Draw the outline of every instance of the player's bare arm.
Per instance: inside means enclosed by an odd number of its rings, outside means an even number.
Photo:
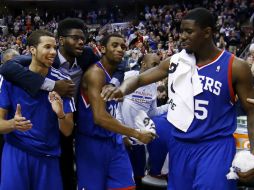
[[[233,63],[233,83],[234,89],[240,100],[244,109],[246,112],[248,120],[248,133],[250,141],[250,145],[251,153],[254,154],[254,105],[250,104],[246,101],[248,97],[249,98],[254,98],[254,91],[252,81],[252,75],[249,67],[247,63],[247,62],[244,61],[236,57]]]
[[[74,124],[73,121],[73,113],[64,113],[63,106],[63,101],[60,96],[60,95],[54,91],[49,93],[49,100],[51,104],[53,110],[56,114],[58,118],[59,124],[59,128],[62,133],[66,136],[68,136],[72,134]]]
[[[0,108],[0,127],[1,125],[0,132],[1,134],[5,134],[11,132],[15,130],[23,131],[23,132],[28,130],[32,128],[32,124],[30,120],[28,120],[24,117],[22,117],[21,108],[21,107],[18,103],[16,110],[14,118],[9,120],[5,119],[7,118],[8,110]]]
[[[115,87],[116,88],[102,88],[101,96],[102,96],[104,100],[109,100],[114,99],[118,100],[122,98],[125,95],[129,94],[133,92],[138,88],[161,80],[168,76],[168,71],[170,62],[170,58],[167,59],[163,61],[157,66],[148,70],[137,76],[128,78],[129,79],[125,80],[119,88]]]
[[[82,87],[87,93],[90,105],[92,109],[93,113],[93,117],[95,124],[96,124],[110,131],[132,137],[136,138],[142,142],[145,143],[149,143],[155,136],[156,135],[149,132],[142,132],[142,133],[135,130],[127,127],[123,125],[117,120],[110,115],[106,110],[106,103],[102,98],[100,94],[103,86],[105,85],[105,75],[102,69],[101,69],[94,65],[94,66],[90,67],[89,69],[84,75],[82,79]]]

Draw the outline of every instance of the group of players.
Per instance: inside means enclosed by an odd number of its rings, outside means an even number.
[[[56,40],[52,34],[41,30],[35,31],[28,37],[28,43],[31,53],[30,57],[19,56],[9,61],[1,67],[0,90],[0,132],[6,135],[2,158],[1,183],[1,189],[5,190],[16,189],[24,190],[33,189],[71,189],[75,188],[73,177],[72,132],[75,124],[75,151],[78,189],[96,190],[111,189],[135,189],[135,185],[132,175],[132,166],[124,144],[122,134],[126,137],[132,137],[145,144],[149,143],[157,137],[154,133],[144,130],[137,130],[120,122],[115,118],[117,107],[117,100],[143,86],[159,81],[166,77],[173,78],[177,70],[177,64],[173,67],[171,58],[162,61],[159,65],[128,78],[119,87],[109,84],[115,82],[117,77],[121,83],[123,76],[120,64],[127,48],[123,37],[118,34],[111,34],[104,37],[101,42],[101,50],[102,56],[99,60],[93,53],[91,49],[85,46],[85,34],[84,23],[78,19],[66,19],[59,23],[58,32],[59,47],[56,49]],[[187,53],[195,56],[198,73],[202,80],[203,92],[193,97],[195,108],[195,116],[186,132],[173,126],[168,142],[169,162],[169,174],[168,189],[226,189],[231,190],[236,189],[236,181],[226,179],[226,175],[229,171],[235,152],[235,146],[233,135],[236,128],[236,113],[234,103],[237,94],[248,116],[248,127],[250,142],[250,150],[254,155],[254,105],[246,101],[248,97],[254,98],[254,91],[252,85],[252,77],[248,64],[227,51],[218,49],[213,42],[213,34],[216,24],[212,14],[205,8],[196,8],[186,14],[181,23],[181,35],[182,47]],[[239,173],[240,179],[247,182],[253,173]],[[174,106],[168,106],[167,115],[174,111]],[[174,93],[174,89],[169,88],[170,94]]]

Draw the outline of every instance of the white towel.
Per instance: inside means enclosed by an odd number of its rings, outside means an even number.
[[[140,110],[135,118],[135,126],[136,130],[141,131],[148,131],[153,133],[156,134],[155,124],[154,123],[149,117],[146,113],[145,111],[141,110]],[[130,137],[131,142],[133,145],[138,144],[138,145],[142,145],[143,143],[137,140],[136,138]]]
[[[237,152],[232,163],[232,165],[230,169],[230,172],[226,175],[227,179],[237,179],[239,178],[237,174],[237,172],[246,172],[252,169],[254,169],[254,155],[251,154],[249,150],[245,150]]]
[[[191,124],[194,118],[194,96],[202,92],[203,92],[201,82],[199,78],[197,69],[195,56],[192,54],[188,54],[184,49],[180,53],[173,55],[170,61],[170,66],[169,70],[168,83],[169,108],[167,118],[174,126],[183,131],[186,132]]]

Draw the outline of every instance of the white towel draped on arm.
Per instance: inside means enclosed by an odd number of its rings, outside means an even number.
[[[202,85],[198,75],[195,56],[192,54],[188,54],[184,49],[180,53],[173,55],[170,61],[170,64],[168,80],[168,86],[169,106],[167,118],[174,126],[183,131],[186,132],[191,124],[194,118],[194,96],[202,92]]]

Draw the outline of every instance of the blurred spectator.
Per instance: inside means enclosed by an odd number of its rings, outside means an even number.
[[[246,60],[251,68],[252,74],[254,78],[254,44],[253,42],[250,46],[249,51],[249,55],[247,56],[247,60]]]
[[[1,63],[4,64],[5,63],[14,57],[20,55],[18,51],[14,49],[9,49],[5,50],[3,53],[2,51],[1,58]]]
[[[167,94],[167,90],[166,86],[162,85],[159,85],[157,88],[157,106],[165,105],[167,102],[168,98]]]

